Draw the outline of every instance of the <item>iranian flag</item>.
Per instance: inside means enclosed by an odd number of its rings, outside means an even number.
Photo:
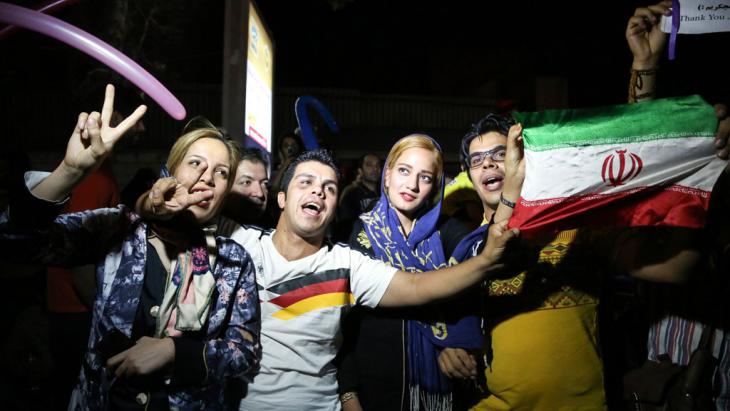
[[[533,230],[574,228],[587,225],[638,226],[668,225],[698,228],[703,226],[712,188],[727,163],[716,157],[713,141],[717,125],[714,109],[698,96],[681,97],[634,104],[575,110],[555,110],[533,113],[517,113],[514,118],[523,124],[526,166],[526,179],[510,225],[525,231]]]

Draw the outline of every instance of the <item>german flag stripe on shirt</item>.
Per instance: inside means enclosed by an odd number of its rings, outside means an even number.
[[[349,288],[349,269],[337,269],[316,273],[312,273],[271,287],[266,291],[280,295],[268,301],[283,308],[271,316],[281,319],[287,320],[314,310],[345,305],[354,304],[354,299]]]

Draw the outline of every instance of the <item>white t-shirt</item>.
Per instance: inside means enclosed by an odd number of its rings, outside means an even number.
[[[261,306],[261,333],[262,355],[260,372],[248,386],[248,393],[241,402],[240,409],[253,411],[270,410],[339,410],[340,405],[337,393],[336,367],[332,363],[341,343],[340,327],[344,316],[353,303],[373,307],[379,303],[397,269],[369,257],[342,244],[325,246],[313,255],[294,261],[288,261],[278,253],[272,241],[273,232],[250,227],[239,227],[229,232],[232,239],[243,245],[251,256],[255,266]]]

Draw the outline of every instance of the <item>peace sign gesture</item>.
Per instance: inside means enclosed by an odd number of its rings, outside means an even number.
[[[85,174],[100,165],[109,154],[118,140],[132,127],[136,124],[146,111],[146,106],[141,105],[128,117],[115,127],[111,127],[110,123],[114,109],[114,87],[110,83],[106,88],[105,97],[101,113],[93,111],[91,114],[81,113],[67,146],[66,154],[63,161],[65,165],[69,170]]]
[[[32,189],[32,193],[38,197],[51,201],[60,201],[67,197],[74,187],[81,182],[84,176],[98,167],[111,152],[116,142],[146,113],[146,106],[141,105],[128,117],[115,127],[111,127],[110,123],[114,109],[114,89],[113,85],[107,85],[103,107],[101,112],[81,113],[67,145],[66,153],[63,160],[53,173]]]

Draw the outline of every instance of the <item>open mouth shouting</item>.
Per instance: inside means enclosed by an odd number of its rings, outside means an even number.
[[[309,201],[302,204],[301,208],[304,214],[315,217],[319,216],[324,210],[324,206],[321,202],[313,201]]]
[[[491,172],[484,175],[481,180],[482,187],[488,191],[492,192],[494,191],[498,191],[502,189],[503,185],[504,176],[499,173]]]

